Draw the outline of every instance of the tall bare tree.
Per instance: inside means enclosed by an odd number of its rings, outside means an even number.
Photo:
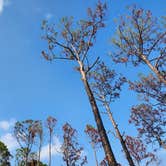
[[[133,90],[138,93],[140,100],[144,102],[135,106],[132,106],[130,118],[129,122],[134,124],[136,127],[140,136],[149,144],[149,143],[153,143],[153,147],[155,147],[153,142],[157,142],[159,146],[165,149],[166,149],[166,144],[165,140],[166,136],[166,132],[165,128],[166,122],[165,118],[166,116],[166,96],[165,85],[152,74],[150,74],[147,76],[142,75],[139,81],[132,82],[130,81],[129,83],[130,85],[130,89]]]
[[[49,162],[48,166],[51,166],[51,155],[52,147],[51,149],[52,145],[52,139],[54,130],[57,120],[53,117],[49,116],[46,121],[46,125],[49,131]]]
[[[139,136],[145,139],[146,143],[158,142],[159,146],[165,149],[165,127],[166,93],[165,89],[166,85],[166,36],[165,21],[165,17],[163,23],[153,16],[151,12],[147,10],[134,6],[130,8],[130,15],[122,16],[117,30],[117,36],[112,40],[117,49],[113,55],[112,53],[113,60],[118,63],[131,63],[135,66],[142,64],[150,68],[151,72],[153,73],[148,75],[142,74],[139,81],[133,82],[129,81],[130,89],[138,93],[139,96],[143,103],[133,106],[131,111],[130,122],[135,124],[137,128]]]
[[[77,135],[76,137],[77,132],[76,130],[72,128],[72,127],[69,123],[65,123],[63,126],[63,141],[61,149],[62,151],[63,159],[66,164],[66,166],[74,166],[78,165],[82,166],[86,164],[87,162],[87,158],[83,153],[83,147],[80,146],[77,140]]]
[[[130,136],[126,136],[125,141],[130,153],[135,161],[137,161],[134,163],[138,163],[135,165],[140,166],[141,161],[144,161],[144,164],[147,166],[154,162],[157,163],[158,161],[157,157],[152,153],[151,152],[147,152],[147,148],[139,138],[132,137]]]
[[[119,62],[124,63],[130,62],[135,66],[142,64],[145,64],[154,72],[158,79],[166,85],[166,46],[165,42],[166,38],[166,31],[165,24],[163,24],[158,21],[152,14],[149,10],[143,10],[142,8],[138,8],[134,6],[130,8],[130,14],[125,16],[122,16],[117,30],[117,35],[114,39],[113,37],[113,42],[117,49],[117,50],[112,56],[115,62]],[[165,23],[165,19],[164,22]]]
[[[76,23],[74,23],[72,18],[66,18],[62,19],[62,31],[58,32],[56,27],[54,25],[50,25],[45,21],[43,24],[43,28],[45,32],[44,39],[48,41],[49,52],[42,51],[42,55],[46,58],[45,59],[50,61],[55,60],[68,60],[74,62],[78,65],[77,70],[80,72],[85,89],[94,115],[95,120],[102,142],[103,147],[108,160],[109,165],[116,166],[117,164],[116,160],[113,153],[111,146],[102,121],[97,104],[89,84],[87,77],[88,72],[93,68],[99,59],[98,57],[92,62],[95,57],[90,57],[90,49],[93,45],[95,41],[98,30],[106,25],[104,23],[104,19],[106,8],[106,4],[103,4],[99,1],[96,6],[95,10],[88,8],[88,20],[82,20]],[[61,48],[62,52],[58,56],[56,50],[59,51],[57,47]]]
[[[101,145],[101,139],[99,134],[97,130],[91,125],[86,125],[86,127],[85,132],[90,139],[90,143],[93,150],[96,164],[96,166],[100,166],[99,165],[97,157],[96,149],[100,147]]]
[[[14,128],[14,134],[16,138],[19,145],[20,145],[20,149],[18,151],[19,153],[17,154],[23,154],[23,159],[25,163],[25,166],[27,166],[29,155],[32,149],[32,147],[34,144],[35,139],[37,134],[35,130],[34,131],[34,127],[37,122],[38,121],[30,120],[26,120],[21,122],[16,122]]]
[[[31,129],[35,134],[36,132],[36,136],[37,138],[35,139],[38,139],[38,144],[39,148],[38,149],[38,153],[37,166],[39,166],[40,162],[40,158],[42,145],[43,139],[43,129],[42,122],[38,120],[39,121],[35,121],[35,122],[32,129]]]
[[[114,70],[109,69],[104,63],[105,62],[101,62],[97,64],[95,69],[89,73],[89,76],[91,85],[93,92],[95,95],[96,100],[100,102],[104,107],[113,126],[115,130],[117,138],[118,138],[121,144],[127,160],[130,166],[134,166],[134,163],[130,154],[128,150],[122,135],[114,118],[110,108],[110,104],[117,98],[120,96],[121,86],[126,82],[126,78],[121,76],[122,77],[117,78],[117,75]]]

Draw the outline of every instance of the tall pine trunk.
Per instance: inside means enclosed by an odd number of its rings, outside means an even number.
[[[117,136],[121,144],[127,160],[128,160],[129,165],[131,166],[135,166],[132,158],[129,152],[125,142],[120,132],[117,124],[116,123],[110,110],[110,108],[106,103],[105,106],[107,113],[114,128]]]
[[[106,131],[103,124],[99,111],[98,107],[96,103],[96,101],[93,94],[86,77],[86,72],[85,74],[84,68],[82,62],[78,61],[78,62],[80,66],[80,71],[86,92],[88,96],[90,104],[91,105],[95,120],[100,137],[101,137],[102,145],[104,149],[105,155],[108,161],[108,165],[111,166],[116,166],[118,165],[114,156],[111,146],[109,142],[108,135],[107,137]]]
[[[166,86],[166,81],[164,77],[165,76],[162,76],[155,66],[154,67],[146,57],[145,55],[140,55],[140,56],[142,59],[148,66],[156,75],[160,81],[164,83]]]

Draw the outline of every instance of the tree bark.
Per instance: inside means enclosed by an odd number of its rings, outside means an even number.
[[[101,137],[102,145],[104,149],[105,154],[108,161],[108,165],[111,166],[116,166],[118,165],[115,158],[110,144],[102,121],[96,101],[93,94],[86,77],[86,72],[85,74],[84,68],[82,62],[78,61],[78,62],[80,66],[80,71],[86,92],[88,96],[90,104],[91,105],[95,120],[100,137]]]
[[[160,146],[165,150],[166,150],[166,145],[162,139],[156,134],[156,138]]]
[[[140,55],[140,56],[144,62],[148,65],[150,69],[154,72],[161,82],[163,82],[166,86],[166,80],[164,78],[159,72],[150,62],[146,57],[145,55]]]
[[[110,119],[115,130],[117,136],[120,141],[121,144],[125,154],[126,158],[127,159],[130,166],[135,166],[132,158],[129,152],[125,142],[120,132],[117,124],[116,123],[110,110],[110,107],[106,104],[105,103],[105,107],[108,115]]]

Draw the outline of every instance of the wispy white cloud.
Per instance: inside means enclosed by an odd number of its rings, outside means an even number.
[[[8,121],[6,120],[0,121],[0,129],[5,130],[3,131],[7,131],[12,127],[13,127],[16,121],[15,119],[11,119]]]
[[[10,133],[8,133],[4,134],[4,135],[0,137],[0,140],[7,146],[10,151],[11,151],[17,148],[18,146],[18,144],[14,136]]]
[[[10,0],[0,0],[0,15],[3,11],[4,7],[9,5],[10,4]]]
[[[61,151],[61,143],[57,137],[53,137],[52,146],[52,151],[51,149],[52,155],[53,156],[60,155]],[[48,144],[44,146],[43,147],[41,151],[41,159],[43,160],[47,160],[49,157],[49,145]]]
[[[0,14],[3,10],[4,4],[4,1],[2,0],[0,0]]]
[[[18,144],[14,136],[10,132],[14,125],[16,121],[14,118],[12,118],[8,120],[4,120],[0,121],[0,130],[4,131],[3,132],[3,135],[0,136],[0,140],[7,146],[10,151],[11,151],[18,147]]]

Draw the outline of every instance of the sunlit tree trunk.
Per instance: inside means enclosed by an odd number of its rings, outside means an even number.
[[[141,55],[140,56],[142,59],[148,66],[156,75],[160,81],[164,83],[166,86],[166,80],[164,78],[159,72],[150,62],[146,57],[147,56]]]
[[[86,74],[84,70],[84,67],[81,61],[78,61],[80,67],[80,71],[86,92],[88,96],[90,104],[91,105],[95,120],[100,137],[101,137],[102,145],[104,149],[106,157],[108,161],[108,165],[111,166],[116,166],[118,165],[114,156],[111,146],[109,142],[108,137],[105,130],[101,117],[99,112],[98,107],[96,103],[96,101],[93,94],[86,77]]]
[[[117,123],[116,123],[110,110],[110,108],[105,102],[105,107],[108,115],[113,126],[115,130],[116,134],[116,135],[118,138],[121,144],[127,160],[128,160],[128,162],[130,166],[134,166],[134,163],[132,158],[130,154],[123,138],[119,130]]]

